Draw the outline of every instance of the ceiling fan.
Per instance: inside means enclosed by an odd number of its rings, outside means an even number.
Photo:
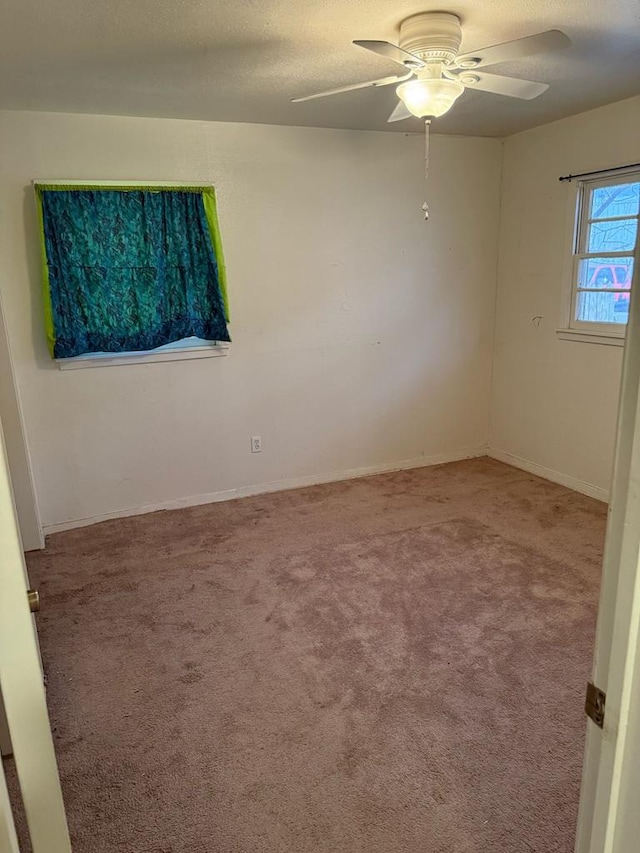
[[[396,91],[400,101],[387,121],[394,122],[415,116],[430,120],[446,113],[467,87],[501,95],[527,100],[537,97],[548,89],[547,84],[487,73],[483,69],[489,66],[563,48],[570,44],[569,38],[559,30],[550,30],[526,37],[459,55],[462,34],[461,21],[455,14],[444,12],[426,12],[409,17],[400,24],[399,46],[385,41],[356,40],[352,43],[400,64],[404,69],[404,74],[337,88],[303,97],[293,98],[294,103],[365,88],[398,84]]]

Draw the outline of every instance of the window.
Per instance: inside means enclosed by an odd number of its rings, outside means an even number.
[[[570,331],[596,335],[623,338],[628,320],[640,207],[640,172],[630,172],[603,179],[583,181],[578,186],[571,274],[571,295],[568,327]]]
[[[228,342],[228,308],[225,273],[213,187],[184,185],[62,184],[35,184],[41,228],[45,323],[50,352],[62,367],[199,357],[222,353],[221,342]]]

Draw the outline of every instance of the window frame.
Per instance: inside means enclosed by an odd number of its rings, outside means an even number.
[[[563,280],[564,284],[563,291],[561,323],[556,332],[561,339],[623,346],[626,335],[627,323],[600,323],[575,319],[578,295],[582,291],[578,286],[578,265],[582,259],[595,255],[586,251],[588,237],[590,202],[593,192],[598,188],[633,182],[640,182],[640,171],[636,166],[628,169],[612,172],[603,171],[598,177],[577,180],[573,183],[569,199],[568,223]],[[629,252],[601,252],[596,256],[611,258],[614,266],[616,257],[634,257],[634,249]],[[638,235],[635,240],[637,245],[640,234],[640,216],[624,216],[619,219],[638,218]],[[630,293],[631,289],[606,289],[612,292],[621,292]]]
[[[197,359],[226,356],[231,345],[227,342],[199,342],[193,345],[185,345],[184,341],[189,339],[183,339],[153,350],[135,351],[116,353],[88,353],[73,357],[52,359],[60,370],[87,368]],[[34,189],[39,184],[62,186],[70,185],[85,186],[121,187],[129,184],[142,187],[191,187],[195,185],[205,187],[215,187],[214,182],[197,180],[187,181],[143,181],[123,179],[117,180],[33,179],[31,183]]]
[[[197,345],[186,345],[182,342],[189,339],[184,339],[153,350],[132,351],[121,353],[89,353],[72,357],[53,359],[60,370],[64,370],[137,364],[172,361],[177,361],[226,356],[230,345],[228,342],[203,342]]]

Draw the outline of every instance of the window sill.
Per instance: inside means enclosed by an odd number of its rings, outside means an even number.
[[[219,344],[162,351],[151,351],[120,354],[94,354],[55,360],[60,370],[64,370],[149,363],[217,357],[227,356],[229,345],[225,343]]]
[[[625,336],[610,334],[602,332],[589,332],[581,330],[571,329],[556,329],[556,336],[561,340],[621,347],[625,345]]]

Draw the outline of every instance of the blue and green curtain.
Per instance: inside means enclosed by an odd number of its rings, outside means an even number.
[[[45,323],[51,357],[66,358],[94,352],[124,352],[148,350],[192,336],[211,341],[229,341],[229,312],[225,269],[213,187],[181,187],[54,185],[36,184],[36,197],[41,229]]]

